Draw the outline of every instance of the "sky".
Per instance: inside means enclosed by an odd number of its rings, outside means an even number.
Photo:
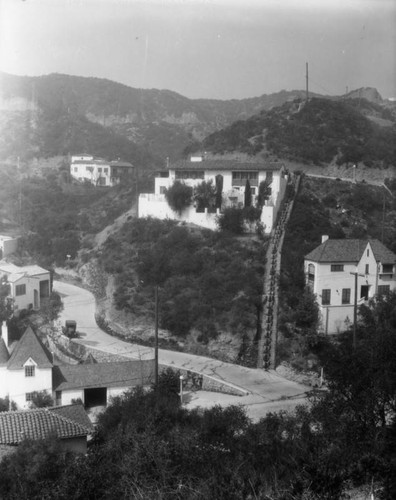
[[[190,98],[243,99],[285,90],[306,89],[306,62],[309,73],[309,90],[320,94],[341,95],[350,90],[365,87],[376,87],[383,98],[396,97],[396,0],[0,0],[0,70],[11,74],[35,76],[56,73],[105,78],[137,88],[152,88],[172,90]]]

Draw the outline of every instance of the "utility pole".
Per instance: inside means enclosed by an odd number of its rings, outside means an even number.
[[[158,289],[159,289],[158,285],[155,285],[155,345],[154,349],[155,355],[154,381],[156,390],[158,389],[158,356],[158,310],[159,309],[158,304]]]
[[[309,98],[308,83],[308,62],[306,62],[306,100],[307,102]]]
[[[353,345],[354,351],[356,348],[356,340],[357,320],[357,301],[358,281],[358,276],[364,277],[366,275],[358,273],[357,269],[357,267],[355,272],[350,272],[350,274],[355,276],[354,289],[354,308],[353,329]]]

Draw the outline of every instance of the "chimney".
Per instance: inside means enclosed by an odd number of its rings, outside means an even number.
[[[6,322],[7,321],[3,321],[1,327],[1,335],[4,341],[5,345],[8,351],[8,344],[9,340],[8,335],[8,326]]]
[[[321,242],[322,244],[328,240],[329,238],[329,236],[327,235],[322,235]]]

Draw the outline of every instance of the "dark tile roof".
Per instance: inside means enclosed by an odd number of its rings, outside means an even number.
[[[92,427],[79,422],[81,416],[75,422],[71,417],[71,411],[67,417],[62,414],[59,407],[53,408],[42,408],[31,410],[0,412],[0,444],[13,445],[20,443],[24,439],[42,439],[54,435],[60,439],[64,439],[87,436],[92,431]],[[85,411],[81,405],[77,405],[80,409],[75,412]]]
[[[66,365],[55,366],[53,369],[53,390],[61,390],[106,387],[132,387],[140,385],[148,385],[153,381],[154,365],[154,360],[133,360],[133,361],[90,364]]]
[[[30,327],[28,327],[13,351],[7,365],[7,369],[21,369],[25,363],[30,358],[32,358],[39,368],[49,368],[53,366],[51,353],[49,351],[42,343]]]
[[[134,166],[132,164],[128,162],[118,161],[111,161],[110,164],[110,166],[121,167],[125,167],[130,168]]]
[[[49,408],[51,412],[55,413],[61,416],[79,424],[85,427],[89,432],[93,431],[93,426],[82,404],[69,404],[71,405],[57,406]]]
[[[202,161],[194,162],[187,160],[181,160],[169,165],[169,169],[174,170],[217,170],[238,171],[242,170],[257,171],[273,171],[278,170],[284,165],[280,162],[269,162],[245,161],[216,159],[216,160],[207,159]]]
[[[386,247],[378,240],[374,239],[369,240],[369,241],[376,259],[378,263],[379,262],[387,264],[391,264],[396,263],[396,255]]]
[[[0,337],[0,366],[3,366],[7,365],[8,361],[10,356],[8,350],[2,337]]]
[[[369,242],[377,262],[388,263],[396,263],[396,255],[388,249],[380,242],[378,240],[347,239],[329,239],[305,256],[305,260],[311,260],[315,262],[343,262],[358,263]]]

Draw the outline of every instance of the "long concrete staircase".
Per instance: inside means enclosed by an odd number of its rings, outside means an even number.
[[[266,370],[275,369],[276,357],[276,349],[278,337],[278,318],[279,296],[279,280],[281,264],[281,255],[286,225],[288,221],[293,207],[295,195],[298,191],[300,180],[300,176],[293,178],[294,196],[285,199],[275,227],[271,233],[270,240],[266,255],[267,259],[266,270],[264,276],[263,293],[262,297],[263,303],[263,307],[261,327],[261,336],[258,342],[258,351],[257,368],[263,368]]]

